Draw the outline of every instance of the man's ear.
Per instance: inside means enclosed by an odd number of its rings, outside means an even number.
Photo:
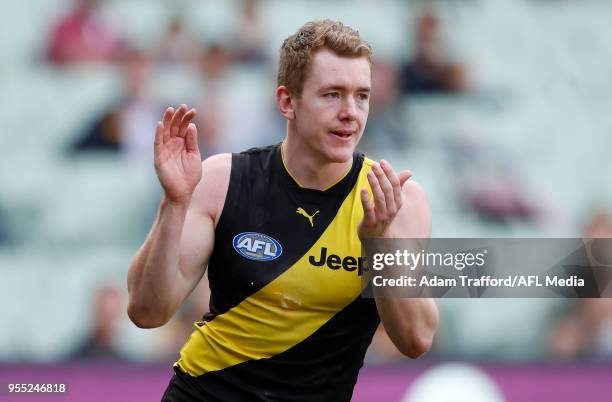
[[[291,120],[295,119],[295,114],[293,98],[287,87],[283,86],[279,86],[276,90],[276,102],[278,106],[280,112],[286,119]]]

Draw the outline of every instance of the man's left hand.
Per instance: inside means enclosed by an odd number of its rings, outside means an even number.
[[[361,199],[364,210],[364,217],[359,226],[358,231],[358,235],[362,241],[366,238],[394,237],[390,230],[391,225],[398,213],[404,202],[402,188],[403,184],[413,175],[409,170],[401,171],[398,176],[387,161],[383,160],[379,163],[374,163],[370,172],[368,172],[368,180],[372,190],[373,202],[370,199],[369,192],[365,189],[361,190]]]

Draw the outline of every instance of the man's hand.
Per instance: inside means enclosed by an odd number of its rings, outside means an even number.
[[[202,176],[202,163],[198,145],[197,127],[191,122],[196,113],[195,109],[188,110],[187,106],[183,104],[176,111],[171,107],[166,110],[162,121],[157,123],[154,147],[154,164],[160,182],[165,192],[165,196],[170,203],[189,203],[195,188]]]
[[[361,199],[364,210],[364,217],[359,226],[358,233],[361,240],[368,238],[393,237],[393,234],[389,232],[389,228],[394,220],[404,201],[403,198],[402,186],[413,174],[408,170],[402,171],[398,176],[387,161],[383,160],[379,163],[375,163],[368,175],[368,180],[371,187],[374,201],[372,204],[367,189],[361,189]]]

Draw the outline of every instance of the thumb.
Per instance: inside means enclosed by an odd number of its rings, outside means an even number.
[[[399,176],[400,186],[403,186],[405,182],[411,178],[412,176],[412,172],[409,170],[404,170],[399,173]]]

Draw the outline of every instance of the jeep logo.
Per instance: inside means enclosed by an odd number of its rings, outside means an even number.
[[[360,257],[356,258],[351,256],[347,256],[343,258],[335,254],[331,254],[327,255],[327,247],[322,247],[320,256],[317,259],[313,256],[309,256],[309,263],[318,268],[325,265],[330,269],[337,270],[341,268],[349,272],[357,270],[358,275],[361,276],[364,272],[368,270],[365,266],[365,257]]]

